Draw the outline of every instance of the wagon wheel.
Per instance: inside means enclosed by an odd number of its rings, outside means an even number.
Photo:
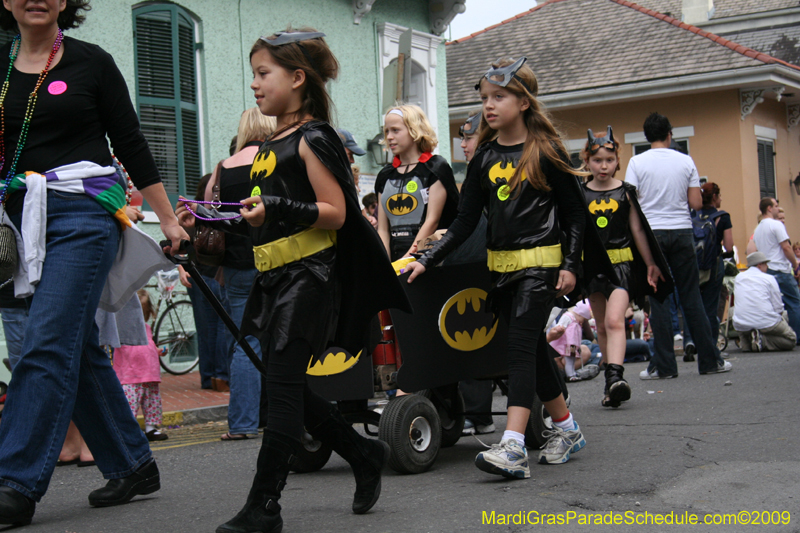
[[[717,347],[720,352],[724,351],[727,348],[728,344],[728,338],[723,333],[719,333],[717,343]]]
[[[302,445],[297,452],[295,464],[290,469],[297,473],[306,473],[320,470],[328,461],[332,453],[332,449],[316,439],[308,433],[304,431],[304,435],[301,439]]]
[[[380,419],[379,434],[381,440],[388,443],[391,449],[390,467],[398,473],[407,474],[414,474],[427,471],[435,461],[441,444],[441,423],[436,409],[430,400],[422,396],[414,394],[398,397],[388,403]]]
[[[441,430],[442,434],[441,443],[442,448],[450,447],[456,444],[462,435],[465,419],[464,413],[465,409],[464,399],[459,389],[457,384],[448,386],[440,387],[435,391],[427,389],[419,392],[417,394],[428,398],[436,408],[441,422]],[[448,409],[452,415],[451,417],[448,413]]]

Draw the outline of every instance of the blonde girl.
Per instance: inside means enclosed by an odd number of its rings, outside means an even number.
[[[394,155],[393,160],[380,171],[376,179],[375,188],[379,203],[378,216],[378,233],[392,261],[416,252],[420,241],[432,234],[438,229],[447,229],[456,216],[458,208],[458,192],[452,170],[444,158],[432,154],[438,143],[437,137],[422,109],[415,105],[400,105],[389,109],[384,120],[384,141]]]

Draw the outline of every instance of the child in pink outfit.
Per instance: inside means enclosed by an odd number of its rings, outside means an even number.
[[[159,387],[160,380],[160,373],[159,353],[154,341],[150,325],[146,324],[147,335],[149,341],[147,345],[135,346],[122,346],[114,351],[113,358],[113,366],[135,417],[140,406],[145,419],[145,432],[149,441],[167,440],[168,436],[156,428],[162,423],[162,404]],[[154,313],[153,305],[146,290],[140,289],[137,293],[141,303],[146,323],[150,320]]]
[[[575,369],[575,359],[580,356],[583,323],[591,318],[591,308],[586,300],[582,300],[576,306],[571,308],[564,313],[559,320],[557,325],[565,327],[565,331],[561,336],[550,343],[554,350],[560,354],[564,359],[565,372],[568,380],[572,381],[577,380]]]

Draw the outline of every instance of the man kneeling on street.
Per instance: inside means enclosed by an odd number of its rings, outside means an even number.
[[[747,256],[748,269],[736,276],[734,292],[735,308],[733,324],[740,337],[740,345],[743,351],[791,351],[796,343],[796,335],[793,329],[789,326],[781,297],[781,293],[775,277],[767,274],[768,260],[763,252],[755,252]]]

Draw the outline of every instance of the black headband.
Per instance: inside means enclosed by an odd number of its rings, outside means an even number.
[[[270,39],[264,36],[259,37],[261,40],[272,46],[280,46],[293,43],[297,44],[315,72],[322,77],[322,74],[308,50],[300,43],[303,41],[325,37],[326,34],[319,32],[275,32],[275,39]]]

